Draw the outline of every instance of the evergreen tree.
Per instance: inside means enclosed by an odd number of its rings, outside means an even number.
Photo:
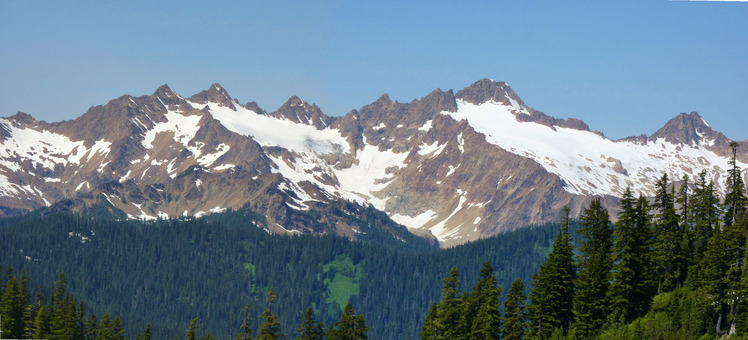
[[[281,325],[277,314],[272,311],[272,307],[276,302],[276,296],[272,287],[268,291],[267,305],[261,316],[263,322],[259,327],[257,340],[274,340],[284,338],[287,336],[281,332]]]
[[[51,316],[50,307],[46,305],[41,305],[38,310],[34,318],[34,322],[32,327],[31,338],[38,339],[45,339],[49,337],[51,333]]]
[[[297,339],[300,340],[322,340],[324,337],[324,327],[322,323],[315,320],[314,310],[310,307],[302,313],[301,320],[299,327],[297,330],[300,335]]]
[[[741,171],[737,164],[737,150],[740,145],[736,142],[732,141],[730,145],[733,155],[729,163],[728,174],[726,183],[727,191],[724,201],[725,210],[724,219],[724,223],[725,227],[729,227],[736,222],[740,214],[745,211],[746,203],[748,200],[745,194],[745,189]]]
[[[607,297],[609,288],[610,272],[612,267],[611,254],[611,230],[608,212],[602,206],[599,198],[595,198],[580,216],[580,223],[583,227],[578,231],[582,238],[580,248],[581,255],[578,262],[579,272],[576,284],[577,290],[573,302],[575,320],[574,333],[576,337],[584,339],[590,338],[602,329],[609,311],[609,301]]]
[[[24,320],[24,313],[26,305],[22,299],[21,285],[17,281],[16,277],[11,275],[9,280],[5,287],[0,303],[1,308],[0,313],[2,317],[2,336],[8,338],[21,338],[25,327]]]
[[[650,238],[647,205],[642,195],[638,201],[634,199],[631,189],[627,187],[619,203],[620,210],[617,223],[614,223],[612,255],[613,264],[612,281],[609,292],[609,298],[611,305],[611,322],[628,322],[645,314],[651,301],[650,288],[650,281],[647,276],[650,256],[649,252]]]
[[[352,306],[349,302],[344,309],[340,320],[333,325],[329,330],[328,328],[327,336],[329,340],[363,340],[368,339],[366,334],[368,331],[363,315],[356,315]]]
[[[693,224],[693,228],[691,234],[693,249],[692,261],[695,265],[699,263],[707,246],[708,241],[714,231],[718,226],[720,217],[719,215],[720,207],[719,199],[716,194],[714,189],[714,185],[712,181],[707,182],[706,178],[707,174],[705,170],[699,173],[691,200],[691,220]]]
[[[714,329],[716,334],[720,336],[724,334],[724,328],[727,324],[728,303],[726,296],[729,287],[726,275],[729,265],[726,257],[724,236],[720,229],[715,229],[709,240],[699,265],[699,279],[697,280],[698,286],[707,296],[711,297],[712,303],[716,310],[717,316]]]
[[[480,277],[473,290],[470,294],[463,299],[462,327],[467,333],[467,339],[499,339],[500,335],[501,321],[499,309],[499,301],[501,297],[501,288],[498,288],[494,271],[489,260],[484,263],[480,273]]]
[[[189,340],[197,340],[196,333],[199,328],[199,323],[198,318],[194,318],[190,323],[189,327],[187,331],[186,339]]]
[[[567,333],[574,318],[572,306],[575,289],[576,272],[574,268],[573,247],[569,230],[570,224],[570,211],[569,207],[563,207],[561,225],[554,242],[553,248],[545,263],[541,265],[537,273],[533,275],[533,287],[529,295],[530,303],[528,307],[529,315],[528,329],[531,337],[541,339],[548,339],[556,329],[561,329],[563,334]]]
[[[136,340],[151,340],[151,329],[150,323],[148,323],[145,328],[142,335],[138,335],[136,336]]]
[[[463,335],[464,331],[460,329],[461,312],[460,307],[463,299],[460,295],[461,285],[458,271],[456,267],[452,267],[447,277],[443,280],[442,297],[437,309],[437,339],[457,339]]]
[[[743,307],[740,302],[747,297],[748,287],[743,286],[746,268],[746,247],[748,243],[748,221],[746,221],[746,199],[741,170],[737,165],[737,153],[738,143],[732,141],[730,145],[733,152],[733,156],[730,161],[727,179],[728,192],[726,193],[724,205],[726,207],[724,223],[725,248],[728,258],[728,269],[726,274],[727,286],[725,297],[729,306],[728,320],[730,327],[729,334],[735,334],[739,316],[739,312]]]
[[[243,313],[244,321],[240,327],[241,331],[237,336],[235,340],[248,340],[252,339],[252,335],[253,331],[251,328],[250,305],[247,303],[243,309]]]
[[[653,206],[657,211],[655,215],[654,227],[655,237],[653,245],[653,251],[654,261],[658,278],[658,293],[670,291],[682,283],[686,273],[685,250],[683,246],[684,232],[681,227],[674,203],[674,199],[671,192],[672,188],[669,180],[667,174],[664,174],[656,183],[656,191],[655,200]]]
[[[426,316],[420,335],[422,340],[433,340],[438,339],[438,315],[437,317],[438,303],[433,303],[430,308]]]
[[[524,338],[525,328],[527,317],[527,310],[525,304],[526,297],[524,291],[524,283],[518,278],[513,281],[507,294],[507,298],[504,305],[505,312],[503,329],[502,330],[502,340],[521,340]]]

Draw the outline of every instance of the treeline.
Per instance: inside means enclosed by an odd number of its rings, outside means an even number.
[[[748,242],[748,200],[740,170],[735,159],[737,144],[733,143],[733,156],[727,176],[727,192],[721,205],[712,182],[706,180],[706,172],[701,172],[693,185],[685,175],[677,187],[665,174],[657,181],[655,198],[651,201],[641,195],[636,199],[629,187],[619,202],[618,221],[612,225],[608,212],[596,198],[579,216],[578,248],[572,242],[568,207],[564,209],[553,249],[532,279],[532,283],[527,302],[521,292],[522,282],[518,279],[507,297],[504,318],[499,317],[497,305],[501,291],[497,290],[490,268],[485,265],[479,282],[471,292],[461,293],[456,268],[443,281],[442,300],[433,306],[427,317],[421,334],[423,339],[644,339],[693,339],[732,336],[743,338],[748,336],[748,319],[746,315],[748,292],[746,249]]]
[[[100,317],[91,312],[86,312],[85,306],[68,293],[66,276],[61,273],[53,288],[51,296],[46,297],[41,290],[37,290],[33,299],[29,293],[29,278],[24,270],[18,279],[9,267],[7,273],[7,281],[2,281],[0,287],[0,338],[18,339],[103,340],[127,339],[119,316],[112,317],[107,313]],[[329,325],[325,330],[323,323],[315,320],[315,314],[312,308],[308,308],[302,313],[297,331],[299,340],[348,340],[367,339],[368,328],[362,315],[356,315],[350,302],[344,309],[340,320]],[[243,312],[244,320],[236,337],[229,338],[239,340],[276,340],[286,338],[277,314],[272,310],[277,298],[272,288],[268,292],[265,309],[261,315],[262,322],[259,326],[256,337],[252,337],[254,332],[251,327],[250,304],[246,305]],[[199,337],[200,319],[196,318],[191,321],[186,333],[186,340],[214,340],[209,332]],[[149,322],[141,333],[134,336],[138,340],[150,340],[152,336]],[[179,334],[175,334],[174,339],[180,339]]]
[[[298,335],[296,327],[302,312],[312,306],[317,320],[327,325],[339,321],[347,304],[355,306],[358,314],[365,316],[369,337],[374,339],[417,338],[431,303],[439,298],[441,276],[456,265],[467,285],[477,282],[480,269],[474,264],[489,261],[495,265],[498,286],[506,291],[514,278],[520,277],[527,283],[550,250],[557,227],[552,225],[526,228],[449,249],[424,248],[418,251],[403,251],[397,239],[383,239],[378,242],[355,242],[332,235],[318,236],[306,235],[292,236],[270,235],[262,227],[262,218],[248,210],[239,210],[193,219],[146,222],[100,219],[69,214],[34,215],[0,220],[0,266],[10,266],[19,273],[22,269],[47,295],[61,272],[69,278],[68,290],[84,303],[89,312],[119,314],[127,337],[134,338],[151,321],[150,333],[157,339],[171,338],[176,334],[184,335],[192,319],[199,318],[199,333],[224,338],[238,334],[244,306],[264,306],[268,289],[273,286],[277,299],[275,307],[283,333],[291,337]],[[250,328],[256,331],[261,323],[262,308],[252,308]]]
[[[7,280],[3,280],[0,289],[0,311],[2,338],[15,339],[124,339],[124,330],[119,316],[112,317],[107,313],[102,316],[98,316],[94,313],[86,311],[85,305],[76,300],[67,290],[67,281],[63,273],[53,287],[51,295],[45,296],[41,290],[37,290],[32,298],[29,291],[29,280],[26,272],[21,272],[20,276],[16,277],[11,269],[7,269]],[[145,333],[148,334],[148,326]]]

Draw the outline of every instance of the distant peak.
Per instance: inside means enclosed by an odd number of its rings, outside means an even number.
[[[163,96],[170,97],[176,94],[167,84],[163,84],[152,94],[155,96]]]
[[[392,101],[389,96],[388,93],[384,92],[377,100],[376,103],[385,104],[391,104],[392,102]]]
[[[232,99],[226,90],[218,83],[214,83],[206,90],[204,90],[197,94],[196,94],[189,98],[190,101],[199,103],[203,104],[208,103],[217,103],[223,106],[229,107],[233,107]]]
[[[27,124],[36,122],[36,120],[30,115],[26,113],[18,111],[14,116],[9,117],[9,120],[12,120],[19,123]]]
[[[662,138],[672,143],[680,143],[688,145],[699,144],[704,139],[715,139],[718,133],[713,130],[703,117],[696,112],[689,113],[681,113],[667,122],[665,125],[652,135],[649,139],[654,140]]]
[[[498,82],[487,78],[484,78],[459,91],[455,96],[458,99],[477,105],[490,101],[512,106],[518,109],[524,108],[525,104],[511,88],[508,84],[502,81]]]
[[[299,97],[294,95],[289,98],[284,105],[294,106],[305,105],[305,102],[300,99]]]

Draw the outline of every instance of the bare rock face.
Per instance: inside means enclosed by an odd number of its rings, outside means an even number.
[[[229,209],[247,208],[265,217],[264,227],[270,232],[336,233],[354,239],[374,238],[384,234],[409,242],[410,232],[448,247],[530,225],[557,221],[561,209],[568,204],[574,217],[595,197],[599,197],[615,217],[617,199],[627,185],[646,195],[664,170],[674,178],[708,169],[719,188],[725,177],[721,173],[732,153],[727,138],[712,129],[697,113],[679,115],[649,137],[643,135],[612,142],[580,120],[555,118],[529,107],[506,83],[483,79],[457,92],[437,90],[408,103],[393,102],[386,93],[374,102],[339,117],[328,117],[316,106],[294,96],[270,114],[253,102],[242,105],[217,83],[185,100],[164,84],[151,95],[136,97],[126,95],[90,109],[75,120],[47,124],[22,113],[0,120],[0,216],[14,215],[45,207],[44,213],[63,211],[141,219],[199,216]],[[737,149],[741,168],[748,169],[748,140]],[[523,140],[530,131],[545,131]]]
[[[319,129],[323,129],[329,126],[333,118],[327,116],[314,104],[309,104],[301,100],[300,98],[293,96],[276,111],[269,114],[270,116],[282,119],[286,119],[298,123],[311,125]]]

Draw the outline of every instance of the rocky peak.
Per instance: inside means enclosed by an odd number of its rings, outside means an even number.
[[[292,96],[276,111],[269,114],[271,116],[278,118],[287,119],[297,123],[312,125],[319,129],[323,129],[330,125],[332,119],[324,114],[316,104],[310,104],[303,101],[298,96]]]
[[[254,112],[258,114],[267,114],[267,113],[264,109],[260,108],[258,104],[256,102],[252,101],[253,102],[249,102],[243,106],[245,107],[245,108]]]
[[[496,82],[496,81],[484,78],[461,90],[456,94],[456,98],[460,99],[473,104],[478,105],[492,100],[496,102],[515,107],[517,109],[525,108],[526,106],[519,96],[511,89],[507,83],[503,82]]]
[[[17,112],[16,114],[10,117],[7,118],[12,121],[13,121],[18,124],[25,125],[34,124],[38,122],[30,115],[23,112]]]
[[[178,105],[181,99],[181,97],[175,92],[166,84],[159,86],[159,88],[153,93],[152,97],[156,98],[161,101],[165,105]]]
[[[222,106],[230,107],[233,109],[235,109],[233,102],[227,91],[218,83],[213,83],[209,88],[198,93],[189,98],[190,101],[202,104],[209,103],[217,103]]]
[[[690,114],[682,113],[669,121],[661,128],[648,138],[652,141],[662,138],[669,142],[676,144],[678,143],[686,145],[697,145],[701,144],[703,140],[710,140],[715,141],[721,137],[724,138],[722,134],[713,130],[697,112],[691,112]]]
[[[456,111],[456,105],[454,93],[450,90],[445,92],[437,88],[425,97],[406,103],[393,102],[386,93],[373,103],[362,107],[360,111],[360,116],[366,122],[370,122],[362,125],[369,125],[376,126],[383,122],[388,126],[395,126],[401,124],[408,126],[411,124],[422,126],[424,122],[432,118],[437,114],[443,111],[447,111],[451,112]]]

